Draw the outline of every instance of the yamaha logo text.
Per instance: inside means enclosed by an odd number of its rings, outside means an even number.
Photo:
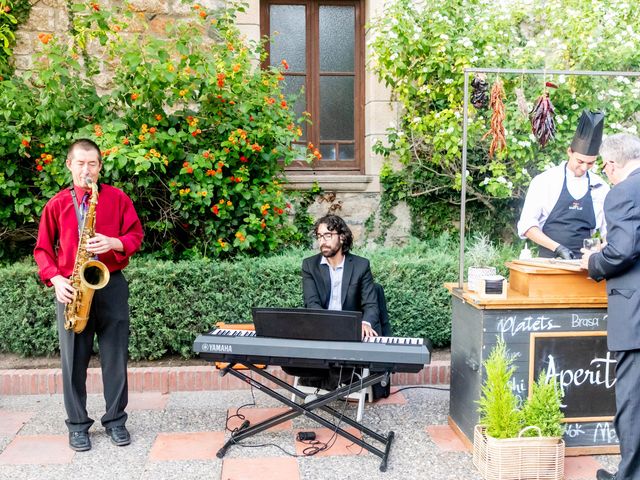
[[[222,344],[202,343],[202,351],[205,352],[230,353],[232,353],[232,346],[228,344]]]

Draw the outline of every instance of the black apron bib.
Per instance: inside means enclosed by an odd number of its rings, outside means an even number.
[[[542,232],[555,241],[569,248],[578,259],[582,256],[580,250],[583,245],[583,239],[591,237],[591,231],[596,228],[596,222],[591,193],[590,177],[587,171],[588,186],[587,193],[581,198],[577,200],[572,197],[567,188],[566,173],[566,165],[565,165],[563,186],[560,196],[543,227]],[[546,247],[539,246],[539,256],[545,258],[552,258],[556,255]]]

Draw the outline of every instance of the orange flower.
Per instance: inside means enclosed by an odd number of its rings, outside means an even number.
[[[288,109],[287,102],[284,100],[282,100],[280,104],[283,109]]]
[[[212,211],[215,215],[219,215],[219,207],[216,205],[214,205],[211,209]]]
[[[262,148],[259,144],[255,143],[251,146],[251,147],[253,151],[258,152],[259,152],[263,149]]]
[[[188,168],[190,165],[191,164],[187,161],[186,160],[183,164],[184,169],[185,168]]]
[[[248,159],[244,156],[240,156],[239,160],[243,163],[247,163],[248,161]]]
[[[124,137],[122,141],[123,144],[125,145],[129,145],[130,142],[128,138],[126,137]]]
[[[227,45],[227,49],[230,51],[234,51],[234,45],[230,42],[228,42]]]
[[[231,201],[229,199],[226,203],[228,207],[231,207],[233,205]]]
[[[132,101],[136,101],[139,97],[139,94],[137,93],[132,93],[130,96],[130,97]]]
[[[218,73],[217,76],[217,83],[218,87],[222,88],[224,85],[224,81],[226,76],[225,73]]]
[[[140,141],[144,141],[145,140],[145,136],[141,134],[141,135],[138,136],[138,138]]]
[[[288,62],[284,59],[281,62],[281,63],[285,70],[288,70],[289,68]]]
[[[101,126],[96,124],[95,126],[94,124],[94,132],[96,136],[97,137],[101,137],[103,134],[101,127]]]
[[[220,203],[221,205],[225,203],[224,199],[220,199],[219,201],[219,205]]]
[[[23,139],[21,142],[21,144],[25,147],[29,147],[30,143],[30,141],[26,139]]]
[[[209,151],[205,151],[204,153],[203,151],[203,157],[205,158],[209,158],[210,154],[210,152]]]
[[[240,64],[234,64],[232,68],[234,73],[237,73],[241,68]]]
[[[162,116],[161,114],[157,114],[156,113],[155,118],[157,121],[161,121],[163,117]]]
[[[53,35],[48,33],[40,33],[38,36],[39,40],[45,45],[49,43],[49,42],[53,37]]]
[[[206,175],[209,176],[214,176],[216,175],[216,171],[211,169],[209,169],[206,171]]]
[[[36,168],[38,171],[42,171],[43,170],[43,166],[39,164],[39,165],[36,166]]]
[[[203,10],[199,12],[199,16],[202,18],[206,18],[207,17],[207,13]]]
[[[182,97],[184,97],[188,92],[188,90],[187,89],[183,89],[179,91],[179,95]]]
[[[271,105],[275,103],[275,99],[271,97],[264,97],[264,102],[270,105]]]
[[[308,149],[310,149],[310,150],[314,149],[314,147],[313,143],[309,143],[308,145]]]
[[[155,127],[151,127],[149,130],[149,133],[154,134],[156,133],[157,129]]]
[[[219,161],[218,163],[218,167],[224,167],[225,164],[223,163],[225,162]]]
[[[95,2],[91,2],[90,4],[91,8],[95,11],[100,11],[100,6],[99,4]]]

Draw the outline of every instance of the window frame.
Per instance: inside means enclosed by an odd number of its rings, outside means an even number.
[[[262,39],[270,34],[270,5],[302,5],[306,7],[306,43],[305,47],[307,63],[305,89],[306,109],[311,115],[311,120],[320,116],[320,77],[325,76],[354,76],[354,161],[338,160],[338,152],[336,152],[336,160],[315,160],[310,164],[303,161],[294,161],[285,169],[292,173],[303,173],[313,171],[325,173],[364,173],[364,122],[365,84],[365,49],[364,4],[363,0],[262,0],[260,4],[260,32]],[[321,75],[319,52],[319,6],[346,6],[354,6],[354,72],[332,72]],[[311,142],[319,149],[320,126],[313,123],[307,126],[307,139],[305,144]],[[262,64],[263,68],[269,68],[270,41],[265,46],[268,55]],[[330,143],[338,144],[351,142],[335,140]]]

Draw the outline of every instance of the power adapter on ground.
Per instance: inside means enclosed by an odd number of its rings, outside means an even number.
[[[297,435],[297,440],[300,441],[308,441],[315,440],[316,438],[316,433],[312,431],[310,432],[299,432]]]

